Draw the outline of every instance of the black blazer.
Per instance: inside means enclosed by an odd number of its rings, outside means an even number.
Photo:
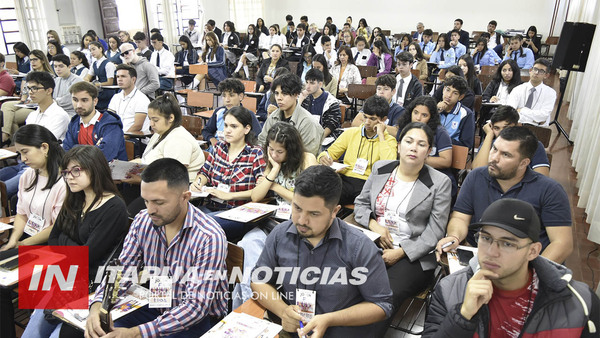
[[[239,48],[240,44],[240,40],[239,36],[237,32],[232,32],[229,37],[227,42],[226,42],[223,41],[224,37],[224,32],[221,38],[221,42],[225,44],[229,47],[238,46]]]
[[[258,51],[259,38],[254,36],[248,36],[244,37],[240,46],[241,48],[245,48],[247,46],[246,50],[245,50],[247,53],[256,54],[257,49]]]
[[[322,34],[319,32],[317,32],[313,37],[309,37],[310,41],[314,47],[315,44],[316,46],[317,41],[318,41]]]
[[[484,91],[482,95],[482,100],[484,101],[488,101],[494,96],[497,94],[500,84],[500,82],[494,79],[488,85]],[[514,88],[520,84],[519,82],[519,84],[511,85],[508,86],[508,92],[510,93]]]
[[[264,60],[256,76],[257,90],[262,84],[264,87],[265,91],[269,89],[270,85],[269,83],[265,83],[264,80],[264,76],[269,74],[267,74],[267,73],[269,66],[271,62],[271,58],[269,58]],[[284,67],[290,70],[289,62],[282,57],[278,60],[275,69],[282,67]]]
[[[214,32],[217,36],[218,38],[220,43],[224,42],[222,40],[222,32],[218,27],[214,27],[213,33]]]
[[[423,87],[421,83],[415,75],[412,75],[407,89],[406,94],[403,105],[403,107],[408,107],[408,106],[412,101],[418,97],[423,95]]]

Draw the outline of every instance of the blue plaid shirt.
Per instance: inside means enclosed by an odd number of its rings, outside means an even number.
[[[226,314],[226,300],[223,296],[227,290],[227,280],[214,278],[202,278],[202,274],[226,270],[227,243],[224,231],[212,218],[208,217],[197,208],[188,203],[187,213],[183,226],[167,247],[165,227],[155,226],[146,210],[142,210],[135,218],[125,239],[123,249],[119,257],[122,266],[126,269],[137,266],[138,262],[142,260],[146,267],[169,267],[169,275],[173,276],[179,273],[180,278],[173,278],[173,301],[171,309],[158,309],[163,313],[154,320],[139,326],[142,337],[165,336],[180,332],[196,324],[208,315],[221,316]],[[101,302],[105,286],[103,282],[97,289],[93,302]],[[199,278],[184,279],[184,274],[193,267],[197,269]],[[124,283],[122,290],[126,288],[128,283]],[[176,268],[182,269],[176,273]]]

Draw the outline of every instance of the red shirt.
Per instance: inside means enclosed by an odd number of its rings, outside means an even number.
[[[490,320],[488,328],[490,338],[508,337],[518,337],[533,307],[534,301],[537,294],[539,281],[536,272],[530,269],[528,283],[523,288],[516,290],[509,291],[503,290],[493,287],[493,295],[488,305],[490,313]]]
[[[100,121],[103,115],[102,112],[94,124],[89,124],[86,128],[83,123],[84,122],[80,122],[80,129],[78,135],[78,144],[81,145],[92,145],[92,146],[96,145],[97,139],[97,135],[93,135],[93,132],[95,124],[96,123]]]
[[[6,96],[11,96],[14,94],[15,86],[16,86],[14,80],[6,70],[2,70],[4,71],[0,71],[0,90],[3,90],[7,92]]]

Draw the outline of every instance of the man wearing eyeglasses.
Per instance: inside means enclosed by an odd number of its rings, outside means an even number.
[[[507,104],[515,108],[519,112],[520,116],[519,122],[535,125],[548,126],[551,120],[551,114],[553,110],[557,95],[555,90],[551,87],[544,84],[543,81],[549,77],[551,70],[551,65],[548,60],[540,58],[534,62],[533,68],[529,69],[530,81],[522,84],[514,88],[508,97]]]
[[[468,267],[441,280],[434,293],[425,322],[423,337],[517,337],[524,336],[597,337],[600,320],[600,301],[586,284],[571,280],[572,272],[564,266],[556,264],[541,256],[540,221],[532,204],[516,199],[506,198],[492,203],[484,212],[479,222],[471,224],[470,229],[479,229],[477,255],[470,260]]]
[[[537,139],[529,129],[522,127],[509,127],[502,130],[492,146],[489,154],[487,167],[474,168],[466,177],[458,195],[447,229],[447,236],[439,241],[436,249],[438,255],[456,248],[460,242],[466,239],[470,245],[475,245],[475,232],[469,229],[469,225],[479,220],[484,212],[492,202],[505,198],[515,198],[530,203],[535,209],[541,221],[541,228],[539,236],[542,247],[542,256],[558,263],[565,261],[572,251],[573,247],[571,208],[568,197],[560,184],[554,180],[532,170],[529,165],[538,145]],[[449,247],[441,248],[448,243],[452,243]]]
[[[136,69],[137,75],[136,87],[150,98],[151,100],[155,98],[155,92],[160,86],[159,77],[157,68],[153,65],[144,57],[142,57],[135,53],[135,48],[129,43],[123,43],[119,48],[121,52],[121,57],[124,62],[131,65]]]

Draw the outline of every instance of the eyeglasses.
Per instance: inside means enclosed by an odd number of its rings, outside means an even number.
[[[125,56],[129,54],[129,53],[133,51],[134,50],[128,50],[126,51],[125,51],[120,54],[121,56]]]
[[[80,176],[81,172],[83,169],[80,167],[76,167],[78,166],[74,167],[70,170],[65,169],[60,172],[62,177],[67,179],[67,175],[70,174],[74,178],[76,178]]]
[[[31,63],[32,62],[36,62],[41,60],[38,58],[30,58]]]
[[[515,243],[508,241],[495,239],[489,235],[480,232],[476,239],[477,245],[478,243],[478,248],[487,249],[491,246],[496,242],[499,250],[506,254],[511,254],[532,244],[533,242],[527,244],[522,246],[519,246]]]
[[[26,86],[25,89],[29,92],[34,93],[40,90],[45,89],[43,86],[36,86],[32,87]]]
[[[547,73],[547,71],[539,68],[533,67],[531,70],[531,72],[535,74],[539,74],[543,75]]]

